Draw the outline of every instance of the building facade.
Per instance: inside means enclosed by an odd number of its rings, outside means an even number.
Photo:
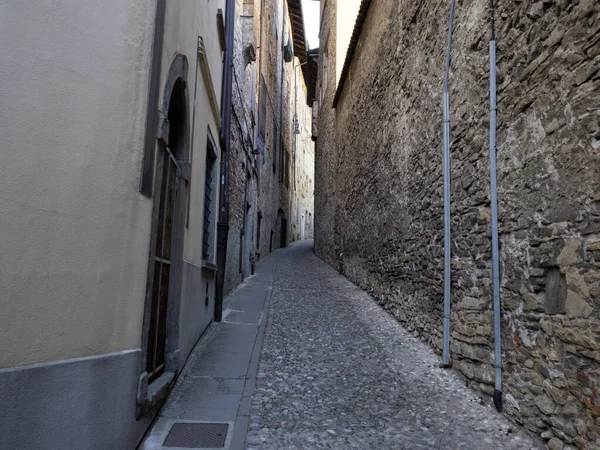
[[[43,3],[27,1],[3,6],[0,35],[7,44],[0,67],[3,77],[0,100],[8,112],[0,120],[5,151],[15,156],[0,168],[2,217],[0,348],[0,447],[26,449],[58,448],[115,449],[135,448],[201,334],[211,321],[214,313],[216,221],[217,214],[222,54],[219,21],[226,1],[195,3],[133,0],[114,4],[70,1]]]
[[[532,432],[564,448],[600,449],[600,271],[598,244],[600,237],[600,152],[600,90],[598,30],[600,25],[600,7],[597,2],[522,2],[516,3],[496,2],[498,118],[497,139],[501,299],[502,382],[505,414]],[[442,137],[442,91],[448,31],[449,2],[435,2],[424,8],[420,2],[362,1],[355,17],[348,19],[353,29],[348,45],[340,48],[340,9],[346,2],[325,1],[323,7],[317,85],[314,97],[318,134],[316,146],[315,253],[372,294],[386,310],[437,351],[442,350],[444,250]],[[489,395],[494,391],[494,336],[492,289],[489,145],[489,61],[490,19],[489,2],[477,0],[456,4],[450,76],[452,261],[451,354],[453,365],[471,387]]]
[[[302,208],[306,230],[308,221],[313,219],[312,190],[314,163],[314,147],[308,125],[312,115],[306,99],[306,88],[303,69],[306,61],[306,45],[300,0],[238,0],[236,4],[233,99],[233,114],[231,132],[232,147],[230,156],[231,174],[230,199],[231,216],[228,242],[225,293],[230,292],[252,272],[252,265],[273,251],[301,238],[302,214],[296,213]],[[311,238],[310,234],[305,231],[305,238]],[[295,134],[297,121],[299,134]]]
[[[312,109],[305,103],[308,93],[307,86],[303,83],[297,86],[298,91],[296,103],[297,107],[295,134],[293,136],[293,158],[294,164],[292,168],[293,190],[295,201],[292,205],[292,222],[291,237],[294,241],[298,240],[313,239],[314,235],[314,149],[312,121]]]

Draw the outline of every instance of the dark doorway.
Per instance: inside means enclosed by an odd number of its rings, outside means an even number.
[[[258,215],[257,224],[256,247],[257,251],[261,252],[260,251],[260,244],[261,230],[262,218],[262,214],[259,210]]]
[[[287,219],[286,219],[282,217],[281,219],[280,246],[281,248],[285,248],[287,245]]]
[[[185,84],[180,80],[174,85],[170,100],[168,114],[169,129],[168,138],[168,145],[159,146],[159,151],[156,186],[155,192],[158,197],[158,206],[156,241],[154,252],[152,289],[150,320],[148,335],[146,361],[146,370],[148,374],[148,381],[151,382],[162,374],[165,369],[167,347],[167,325],[168,307],[171,300],[172,284],[178,282],[173,272],[173,263],[176,256],[175,252],[176,240],[182,238],[176,219],[176,210],[178,191],[177,187],[181,172],[180,163],[185,145],[186,109]]]

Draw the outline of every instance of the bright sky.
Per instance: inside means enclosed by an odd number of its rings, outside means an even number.
[[[320,2],[312,0],[302,0],[302,5],[303,9],[305,30],[309,48],[311,49],[319,46],[319,28]]]

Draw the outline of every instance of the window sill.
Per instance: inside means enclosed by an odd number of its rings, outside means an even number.
[[[148,393],[142,401],[138,398],[137,414],[136,415],[138,419],[154,410],[162,404],[168,395],[175,381],[175,372],[164,372],[163,374],[146,387]],[[147,383],[147,375],[143,373],[142,378],[146,375],[146,379],[145,383]],[[140,381],[144,384],[143,380]]]
[[[207,271],[217,272],[218,268],[217,265],[205,260],[203,260],[201,264],[201,267],[204,269],[209,270]]]

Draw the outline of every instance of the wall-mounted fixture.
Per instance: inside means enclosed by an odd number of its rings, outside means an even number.
[[[256,61],[256,52],[255,48],[253,44],[248,44],[244,50],[244,54],[245,62],[246,65]]]
[[[286,44],[283,49],[285,62],[290,62],[292,61],[294,56],[291,41],[288,37],[288,40]]]
[[[217,26],[220,45],[222,51],[226,50],[225,24],[223,10],[219,8],[217,11]]]

